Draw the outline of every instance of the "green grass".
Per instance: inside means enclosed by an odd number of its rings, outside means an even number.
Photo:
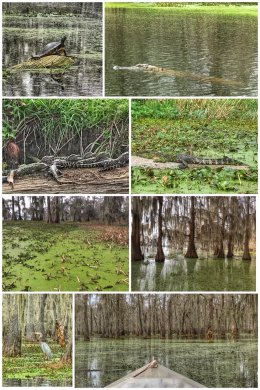
[[[205,99],[166,99],[162,100],[154,99],[133,100],[131,108],[132,118],[136,120],[137,119],[151,118],[156,119],[193,119],[209,121],[215,121],[227,119],[230,120],[234,119],[253,120],[257,120],[258,104],[257,99]]]
[[[106,2],[105,5],[106,8],[144,8],[156,11],[175,12],[198,12],[220,14],[248,16],[258,16],[258,7],[256,3],[252,5],[244,5],[232,4],[225,5],[221,4],[209,5],[204,5],[201,3],[171,3],[167,2],[163,3],[136,3],[138,2],[130,3],[124,3]]]
[[[65,223],[58,225],[52,225],[40,222],[21,221],[23,222],[3,222],[3,290],[8,291],[128,291],[128,238],[127,227],[110,227],[88,224]]]
[[[105,137],[109,138],[111,131],[111,126],[113,123],[118,124],[128,118],[128,99],[45,99],[19,99],[18,103],[16,99],[10,100],[5,99],[3,102],[3,140],[7,139],[11,136],[16,136],[19,131],[22,124],[30,122],[31,127],[35,127],[36,132],[40,122],[41,134],[47,142],[53,141],[54,146],[57,142],[57,138],[61,142],[65,142],[71,137],[76,134],[80,134],[81,130],[87,131],[97,127],[101,127]]]

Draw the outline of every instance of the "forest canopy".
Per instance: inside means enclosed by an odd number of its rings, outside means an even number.
[[[53,197],[41,196],[6,196],[2,198],[2,206],[3,220],[22,221],[45,221],[50,223],[71,222],[87,222],[95,220],[109,225],[114,223],[116,224],[121,221],[124,225],[128,223],[128,201],[126,197],[118,196],[113,197],[83,196],[65,196],[61,197],[57,196]]]

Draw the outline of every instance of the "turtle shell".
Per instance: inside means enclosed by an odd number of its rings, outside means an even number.
[[[61,47],[61,42],[52,42],[48,44],[47,44],[39,55],[41,55],[49,53],[51,51],[59,48],[60,45]]]

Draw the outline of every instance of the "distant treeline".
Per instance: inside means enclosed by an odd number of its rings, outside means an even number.
[[[36,2],[28,3],[13,3],[9,2],[7,3],[3,3],[3,13],[6,14],[39,14],[37,13],[46,14],[56,14],[60,15],[69,14],[83,15],[92,16],[102,16],[102,3],[98,3],[90,2],[91,3],[83,2],[78,2],[62,3],[42,2],[34,3]]]
[[[170,2],[158,2],[154,3],[156,6],[165,7],[183,7],[192,5],[199,6],[219,6],[223,7],[224,6],[228,7],[231,6],[241,6],[245,5],[248,6],[252,5],[254,6],[258,3],[250,3],[246,2],[236,3],[232,3],[212,2],[200,2],[196,3]]]
[[[128,201],[126,197],[120,196],[107,197],[87,196],[60,197],[28,196],[7,197],[2,199],[2,210],[3,220],[22,221],[45,221],[49,223],[74,222],[87,222],[95,220],[109,225],[114,224],[128,224]]]
[[[116,294],[80,294],[76,296],[75,314],[76,318],[75,329],[76,340],[84,337],[86,341],[95,336],[113,338],[138,336],[143,338],[158,337],[164,338],[179,337],[205,337],[209,340],[230,338],[234,340],[238,339],[241,333],[257,335],[257,294],[226,294],[216,294],[212,295],[206,294],[134,294],[130,295]]]

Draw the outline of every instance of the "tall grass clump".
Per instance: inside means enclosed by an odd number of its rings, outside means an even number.
[[[141,100],[133,100],[131,110],[133,119],[149,118],[158,119],[201,119],[210,120],[217,119],[221,120],[226,119],[238,119],[253,120],[257,119],[257,99],[143,99]]]

